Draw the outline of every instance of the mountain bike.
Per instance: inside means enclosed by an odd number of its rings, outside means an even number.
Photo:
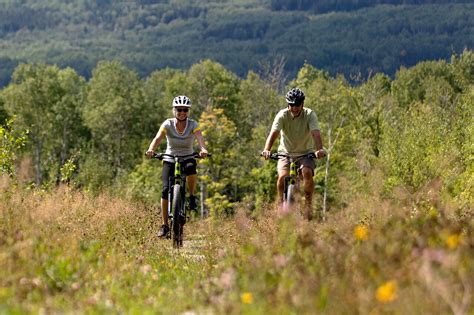
[[[156,153],[151,157],[161,160],[165,157],[169,157],[173,159],[175,164],[174,173],[169,179],[170,187],[168,193],[168,215],[171,225],[171,229],[166,238],[172,238],[174,247],[181,247],[183,244],[183,228],[187,218],[187,206],[185,201],[186,191],[186,175],[184,172],[184,167],[183,162],[188,159],[193,158],[197,159],[201,158],[198,153],[195,152],[188,155],[174,155],[163,153]],[[210,154],[207,155],[209,158]]]
[[[283,202],[283,206],[290,208],[295,206],[296,200],[296,195],[299,189],[299,183],[302,178],[301,168],[297,168],[297,163],[300,159],[305,158],[310,158],[315,159],[316,157],[315,153],[310,153],[298,156],[292,156],[287,154],[281,153],[272,153],[269,158],[273,160],[278,160],[284,158],[288,158],[290,162],[290,170],[289,175],[285,176],[284,181]]]

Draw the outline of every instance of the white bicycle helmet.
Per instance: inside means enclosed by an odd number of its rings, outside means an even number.
[[[192,103],[190,99],[186,96],[182,95],[178,96],[177,96],[174,98],[172,103],[173,107],[186,107],[190,108]]]

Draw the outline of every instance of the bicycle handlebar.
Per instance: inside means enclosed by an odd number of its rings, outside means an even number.
[[[204,158],[199,155],[199,152],[193,152],[192,154],[184,155],[175,155],[164,153],[154,153],[151,157],[151,158],[155,158],[163,161],[164,157],[169,157],[174,159],[177,158],[183,159],[188,157],[191,158]],[[212,156],[209,152],[207,155],[207,157],[211,157]]]

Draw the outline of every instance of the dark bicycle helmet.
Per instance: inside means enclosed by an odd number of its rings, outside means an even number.
[[[191,104],[191,100],[186,96],[182,95],[180,96],[176,96],[173,100],[173,104],[172,102],[173,107],[189,107],[190,109],[192,102]]]
[[[305,99],[305,95],[303,91],[301,89],[297,88],[291,88],[287,93],[285,98],[287,103],[290,104],[301,104]]]

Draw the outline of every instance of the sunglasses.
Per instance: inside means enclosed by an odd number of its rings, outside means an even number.
[[[190,110],[188,108],[176,108],[176,111],[179,112],[184,112],[186,113]]]
[[[302,103],[298,104],[287,104],[291,107],[298,107],[302,105]]]

